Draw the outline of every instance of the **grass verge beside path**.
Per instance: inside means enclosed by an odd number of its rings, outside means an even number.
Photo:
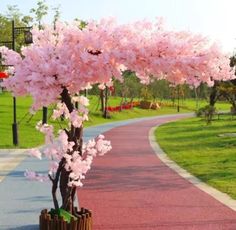
[[[156,129],[155,134],[159,144],[169,157],[182,167],[203,181],[219,190],[228,194],[236,200],[236,136],[227,136],[221,137],[220,134],[231,133],[236,133],[236,120],[232,120],[226,116],[219,120],[214,120],[211,125],[206,126],[205,122],[198,118],[191,118],[165,124]]]
[[[22,97],[17,99],[17,122],[19,122],[18,126],[19,142],[19,146],[16,148],[28,148],[35,147],[44,143],[44,136],[35,129],[35,126],[38,121],[42,119],[42,111],[38,111],[32,118],[30,113],[29,115],[29,110],[32,100],[30,97]],[[129,110],[124,110],[121,112],[111,113],[111,119],[105,119],[101,116],[101,112],[99,110],[99,102],[98,97],[94,96],[89,96],[90,102],[90,110],[89,119],[91,120],[85,123],[85,127],[91,126],[104,123],[111,122],[136,118],[176,113],[176,108],[165,107],[158,110],[147,110],[136,108]],[[0,94],[0,149],[7,148],[15,148],[12,144],[12,127],[11,127],[13,119],[12,96],[8,93]],[[62,127],[60,126],[65,127],[65,122],[60,122],[49,119],[49,124],[54,124],[56,131]],[[109,105],[112,106],[119,105],[121,100],[120,98],[110,98]],[[48,118],[52,112],[53,107],[48,108]],[[189,112],[189,111],[181,109],[181,112]]]

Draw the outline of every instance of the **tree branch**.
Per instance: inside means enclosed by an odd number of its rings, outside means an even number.
[[[58,186],[58,182],[60,177],[61,172],[65,162],[65,160],[63,157],[59,164],[56,174],[55,178],[52,178],[52,176],[50,174],[48,175],[50,180],[52,181],[52,193],[53,201],[55,209],[59,209],[59,206],[56,194]]]

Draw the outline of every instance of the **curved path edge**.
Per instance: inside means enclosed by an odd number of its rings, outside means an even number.
[[[218,190],[210,186],[199,179],[184,169],[182,168],[176,163],[170,159],[166,153],[162,150],[155,137],[155,130],[160,126],[156,126],[151,128],[149,132],[149,140],[150,144],[154,151],[156,155],[163,163],[174,171],[183,178],[191,183],[199,189],[208,194],[217,200],[231,209],[235,211],[236,211],[236,200],[232,199],[229,195]]]

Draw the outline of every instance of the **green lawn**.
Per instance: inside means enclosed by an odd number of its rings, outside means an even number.
[[[42,119],[42,111],[38,111],[32,118],[28,111],[33,100],[29,97],[21,97],[17,99],[17,120],[19,123],[18,127],[19,133],[19,146],[17,147],[24,148],[34,147],[44,143],[43,142],[44,138],[42,134],[35,130],[35,126],[38,121]],[[177,112],[176,108],[172,107],[163,107],[159,110],[146,110],[138,108],[134,108],[133,110],[124,110],[121,112],[111,113],[111,119],[105,119],[101,116],[101,112],[99,110],[99,100],[98,96],[89,96],[90,102],[90,116],[89,114],[90,121],[86,122],[85,126],[91,126],[103,123],[116,121],[129,119],[142,117],[153,116],[165,114],[172,114]],[[5,93],[0,94],[0,148],[15,148],[12,144],[12,134],[11,125],[13,120],[12,113],[12,98],[11,94],[5,92]],[[116,106],[121,104],[121,98],[117,97],[110,97],[108,104],[110,106]],[[66,123],[55,121],[49,119],[49,123],[54,124],[57,130]],[[188,106],[193,109],[194,100],[185,100],[182,105]],[[50,107],[48,113],[49,117],[54,107]],[[189,110],[183,109],[181,107],[180,112],[189,112]],[[225,107],[230,107],[226,102],[222,105]]]
[[[42,111],[38,111],[32,118],[28,111],[33,100],[29,97],[22,97],[17,99],[17,120],[19,123],[18,127],[19,139],[19,144],[18,148],[25,148],[34,147],[44,143],[43,142],[44,138],[42,134],[35,130],[35,126],[38,121],[42,119]],[[86,122],[85,127],[103,123],[141,117],[154,116],[156,115],[176,113],[176,108],[164,107],[157,111],[151,110],[146,110],[135,108],[132,110],[124,110],[121,112],[111,113],[111,119],[105,119],[101,116],[101,112],[99,110],[99,100],[97,96],[89,96],[90,102],[90,121]],[[12,96],[8,93],[2,93],[0,96],[0,148],[15,148],[12,144],[12,134],[11,125],[13,120],[12,103]],[[120,104],[121,100],[119,97],[111,97],[109,100],[109,106],[116,106]],[[63,122],[58,123],[49,119],[49,123],[53,123],[58,130],[62,124],[63,128]],[[54,107],[50,107],[48,112],[49,118]],[[181,112],[188,112],[182,109]]]
[[[180,121],[165,124],[156,129],[155,133],[159,144],[172,160],[173,160],[188,171],[210,185],[220,190],[229,194],[232,198],[236,198],[236,137],[220,137],[219,134],[230,133],[236,133],[236,120],[231,120],[230,116],[225,116],[218,120],[214,120],[211,125],[207,126],[205,122],[198,118],[185,119]]]
[[[194,99],[187,99],[185,100],[180,100],[179,103],[180,107],[183,106],[187,107],[192,110],[197,110],[197,109],[205,106],[209,103],[205,100],[199,100],[198,103],[198,108],[196,102]],[[230,110],[231,105],[228,103],[226,103],[222,101],[218,101],[216,104],[217,111],[218,110]],[[163,100],[163,102],[167,102],[171,103],[171,101],[169,100]],[[174,104],[177,105],[177,101],[176,99]]]

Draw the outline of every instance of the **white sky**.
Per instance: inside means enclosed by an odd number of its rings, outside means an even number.
[[[46,0],[46,3],[50,6],[54,6],[61,5],[61,9],[62,19],[69,21],[75,18],[85,19],[98,19],[109,16],[115,16],[119,22],[124,23],[144,19],[144,18],[152,20],[160,16],[164,17],[169,27],[181,30],[189,30],[193,32],[198,32],[209,36],[213,39],[219,40],[225,50],[231,52],[236,48],[236,18],[235,14],[236,8],[236,0]],[[6,6],[16,4],[24,14],[29,14],[30,9],[36,6],[37,0],[0,0],[0,12],[2,13],[6,12]],[[49,22],[52,19],[50,15],[45,21]]]

